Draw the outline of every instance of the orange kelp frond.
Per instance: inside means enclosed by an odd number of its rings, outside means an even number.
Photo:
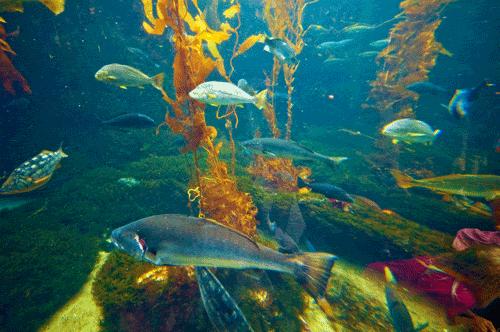
[[[290,159],[274,158],[268,159],[261,156],[255,156],[254,164],[247,168],[247,170],[255,179],[263,179],[267,186],[276,189],[289,192],[293,192],[298,190],[297,183],[297,176],[305,177],[309,176],[311,173],[310,169],[303,167],[295,167]]]
[[[395,112],[399,112],[397,117],[408,116],[414,116],[412,109],[419,96],[416,92],[407,90],[406,85],[427,80],[429,72],[436,65],[436,59],[439,54],[445,54],[451,56],[435,38],[435,32],[441,23],[440,14],[443,8],[454,0],[405,0],[399,5],[403,10],[403,14],[406,19],[396,24],[390,31],[390,44],[378,54],[377,60],[382,67],[377,74],[376,80],[371,83],[372,89],[368,98],[369,103],[376,109],[383,112],[391,109]]]
[[[287,42],[297,55],[301,53],[304,46],[303,35],[304,37],[303,19],[304,9],[309,5],[318,1],[293,0],[276,0],[265,2],[263,14],[269,30],[273,37],[279,38]],[[284,78],[287,89],[288,98],[287,103],[286,139],[290,139],[292,124],[292,110],[293,106],[292,99],[294,76],[300,64],[296,63],[291,65],[286,64],[283,66]],[[275,58],[273,67],[272,84],[273,89],[276,84],[281,66]],[[267,112],[274,112],[274,100],[272,100],[272,106]],[[269,120],[275,119],[275,117],[268,114],[265,118]],[[268,123],[272,129],[276,128],[275,124]],[[272,130],[274,135],[277,132]],[[272,96],[274,91],[270,91]]]
[[[157,0],[155,16],[152,0],[142,0],[147,21],[142,24],[148,34],[163,34],[166,28],[172,29],[175,54],[173,65],[173,80],[175,91],[175,97],[170,97],[163,91],[163,99],[172,107],[165,117],[165,122],[176,134],[182,134],[187,143],[183,150],[194,152],[195,175],[190,186],[190,200],[198,200],[200,214],[224,224],[252,237],[256,234],[256,209],[249,194],[238,191],[235,179],[229,175],[227,164],[218,158],[223,143],[215,143],[218,131],[213,127],[207,126],[205,118],[205,105],[189,98],[189,92],[204,81],[215,69],[228,80],[224,64],[224,60],[218,49],[219,45],[229,40],[236,29],[227,22],[221,23],[216,31],[207,24],[203,13],[199,8],[196,0]],[[201,170],[198,161],[198,147],[203,148],[207,155],[207,170]],[[235,7],[230,7],[226,13],[228,18],[239,14]],[[194,16],[189,12],[188,8],[194,8]]]
[[[214,149],[207,148],[207,151],[213,151],[216,153],[208,153],[207,162],[209,166],[208,174],[200,177],[200,186],[202,194],[201,199],[200,206],[204,215],[215,220],[220,223],[236,229],[253,238],[256,234],[256,226],[257,222],[255,218],[257,210],[253,203],[251,196],[247,193],[240,192],[237,187],[236,181],[229,176],[227,166],[225,163],[219,160],[219,153],[223,143],[219,143]]]
[[[12,95],[16,95],[16,83],[20,86],[25,93],[31,94],[31,90],[29,85],[27,81],[24,77],[14,66],[8,54],[12,56],[16,55],[6,40],[8,36],[3,25],[0,25],[0,80],[5,91]]]

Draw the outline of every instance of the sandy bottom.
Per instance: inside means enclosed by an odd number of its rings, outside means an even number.
[[[63,307],[53,316],[47,324],[39,330],[43,332],[80,331],[88,332],[99,331],[102,312],[93,299],[92,294],[92,285],[96,275],[101,268],[108,257],[108,253],[103,252],[99,252],[99,257],[87,281],[79,292]]]

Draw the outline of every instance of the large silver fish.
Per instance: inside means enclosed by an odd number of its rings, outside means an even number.
[[[298,160],[319,160],[331,165],[337,165],[349,158],[345,157],[329,157],[316,152],[293,141],[275,138],[256,138],[240,143],[245,148],[251,150],[252,152],[269,156],[287,158]]]
[[[116,63],[110,64],[104,66],[95,73],[95,78],[99,81],[115,85],[123,89],[130,87],[137,87],[141,88],[147,85],[151,85],[158,90],[163,90],[164,75],[163,73],[150,77],[141,71],[133,67]]]
[[[245,235],[211,220],[174,214],[165,214],[144,218],[116,229],[111,233],[112,240],[115,245],[132,256],[156,265],[168,265],[214,267],[241,269],[248,269],[253,268],[276,271],[293,274],[312,295],[321,297],[324,293],[336,256],[326,253],[305,253],[290,255],[283,254],[255,242]]]
[[[247,332],[252,332],[253,330],[243,314],[237,304],[213,273],[208,268],[202,267],[196,267],[196,276],[203,304],[209,318],[212,324],[218,332],[228,332],[232,331]]]
[[[34,157],[22,164],[14,170],[0,188],[0,195],[4,195],[17,194],[32,191],[41,187],[47,183],[51,178],[54,172],[59,165],[61,159],[68,157],[60,147],[57,151],[52,151],[44,150]]]

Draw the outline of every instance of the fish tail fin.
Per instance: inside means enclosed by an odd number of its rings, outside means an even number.
[[[414,186],[414,181],[415,181],[412,177],[407,175],[400,171],[392,168],[391,173],[395,179],[399,187],[405,189],[410,188]]]
[[[437,129],[433,132],[433,136],[431,144],[432,143],[436,140],[436,139],[442,132],[442,130],[438,129]]]
[[[264,89],[255,95],[255,106],[260,110],[261,110],[266,107],[267,101],[267,89]]]
[[[57,151],[60,152],[61,156],[64,158],[68,157],[68,156],[63,150],[63,142],[61,142],[59,147]]]
[[[394,285],[398,283],[397,282],[394,276],[388,266],[385,266],[384,268],[384,272],[385,278],[387,283],[394,284]]]
[[[296,267],[294,273],[298,280],[308,292],[316,298],[320,298],[324,295],[331,272],[331,270],[337,258],[336,256],[326,253],[304,253],[291,256],[289,260],[295,263]]]
[[[423,330],[429,326],[429,323],[427,322],[423,322],[425,323],[418,324],[415,328],[415,332],[418,332]]]
[[[165,74],[164,73],[160,73],[152,77],[152,86],[161,91],[163,91],[163,87],[165,76]]]
[[[63,12],[64,10],[65,4],[65,0],[39,0],[39,2],[40,2],[44,5],[51,11],[56,15],[57,15]]]
[[[344,161],[348,159],[347,157],[328,157],[328,161],[331,165],[336,166],[340,164]]]

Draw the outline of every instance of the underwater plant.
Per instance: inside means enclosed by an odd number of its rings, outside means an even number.
[[[189,98],[188,93],[205,80],[215,69],[224,78],[229,81],[233,70],[228,74],[225,68],[224,60],[218,49],[221,44],[229,40],[233,34],[237,35],[238,26],[234,27],[227,21],[223,22],[217,27],[210,27],[196,1],[174,0],[159,0],[156,4],[156,17],[153,13],[153,4],[151,0],[142,0],[147,21],[143,22],[143,27],[148,34],[162,35],[166,29],[172,29],[175,54],[173,65],[175,97],[171,97],[163,90],[163,99],[172,107],[172,114],[167,111],[164,124],[168,125],[174,133],[182,134],[187,143],[183,151],[193,151],[195,163],[195,177],[192,188],[198,188],[200,213],[231,227],[233,227],[253,237],[256,231],[256,210],[249,195],[238,190],[235,179],[229,174],[227,164],[218,157],[223,142],[216,143],[217,131],[214,127],[207,125],[205,119],[205,105]],[[231,60],[243,53],[259,40],[259,36],[251,36],[237,48],[238,39],[233,49]],[[239,22],[240,5],[234,2],[224,13],[224,17],[228,20],[236,16]],[[207,170],[202,170],[199,163],[199,146],[207,153]],[[192,15],[187,8],[194,8],[196,14]],[[205,44],[209,54],[206,54],[204,46]]]
[[[389,37],[390,43],[377,55],[377,60],[381,66],[376,75],[376,79],[371,84],[372,88],[367,99],[368,103],[362,106],[366,107],[372,107],[381,112],[392,110],[397,113],[396,118],[409,117],[414,117],[413,106],[419,98],[419,94],[406,88],[410,84],[427,80],[430,71],[435,65],[438,54],[451,55],[436,39],[435,33],[442,21],[441,12],[452,0],[427,0],[423,1],[405,0],[399,4],[405,20],[397,23],[390,31]]]

